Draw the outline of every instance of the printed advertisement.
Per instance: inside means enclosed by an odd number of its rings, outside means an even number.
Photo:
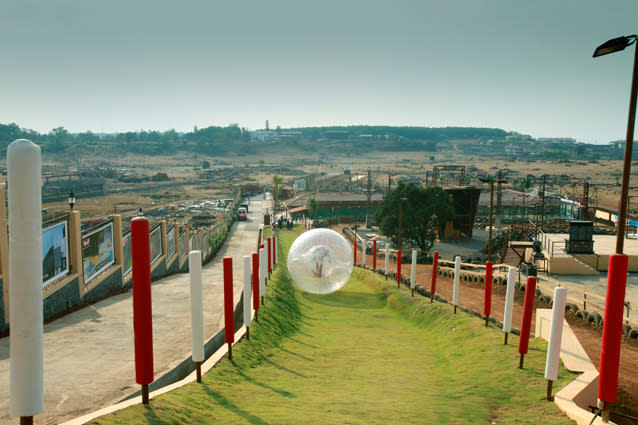
[[[82,238],[83,262],[85,283],[89,281],[109,266],[114,263],[113,240],[113,224],[110,223],[91,232]]]
[[[47,228],[42,232],[42,256],[43,286],[44,286],[69,272],[68,249],[67,222],[65,221]]]

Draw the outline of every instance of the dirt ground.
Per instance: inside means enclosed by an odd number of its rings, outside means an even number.
[[[623,337],[621,349],[619,380],[618,403],[612,408],[612,412],[617,411],[638,418],[638,342]],[[589,325],[568,311],[566,318],[594,365],[599,369],[602,332],[602,328]],[[459,295],[461,307],[477,312],[482,314],[484,305],[484,285],[480,283],[472,283],[460,281],[461,288]],[[505,301],[506,286],[494,285],[492,293],[491,314],[498,322],[502,323]],[[453,287],[453,279],[437,275],[436,288],[436,294],[451,302]],[[423,285],[429,292],[432,275],[432,266],[419,264],[417,268],[417,285]],[[516,292],[512,323],[512,327],[520,329],[522,319],[524,294]],[[538,308],[551,308],[551,306],[535,299],[534,311]],[[612,416],[613,420],[620,424],[633,424],[636,422],[623,420]],[[384,266],[384,257],[377,257],[377,268],[381,270]],[[367,254],[366,259],[366,266],[372,268],[372,255]],[[402,270],[403,276],[409,276],[410,265],[405,265]],[[396,273],[396,263],[390,262],[390,270]],[[535,313],[532,319],[532,333],[535,320]],[[361,259],[359,251],[357,260],[360,265]],[[512,364],[517,364],[518,358],[512,360]]]

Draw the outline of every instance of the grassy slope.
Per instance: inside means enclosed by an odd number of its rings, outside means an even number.
[[[293,232],[281,231],[280,236],[280,264],[268,288],[266,309],[260,310],[260,322],[254,325],[250,343],[244,340],[235,347],[233,361],[224,360],[204,376],[203,384],[194,383],[152,400],[150,408],[136,406],[97,420],[101,424],[157,423],[342,424],[429,423],[433,424],[538,423],[553,424],[572,423],[551,403],[544,401],[545,383],[543,376],[545,344],[536,340],[531,343],[524,370],[517,369],[518,357],[515,345],[502,346],[502,332],[493,328],[486,330],[482,321],[462,313],[453,316],[448,305],[432,304],[420,297],[411,298],[406,290],[398,290],[377,275],[356,268],[349,283],[338,292],[328,295],[314,295],[303,293],[294,287],[285,269],[284,254],[294,238]],[[574,377],[562,370],[556,388]]]

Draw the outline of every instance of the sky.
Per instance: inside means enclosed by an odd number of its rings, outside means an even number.
[[[70,131],[192,130],[212,125],[225,126],[232,123],[251,129],[262,129],[268,119],[272,128],[332,125],[382,125],[495,127],[539,137],[570,137],[590,143],[605,143],[625,137],[634,48],[593,60],[594,48],[610,38],[638,33],[638,0],[542,0],[528,1],[496,0],[321,0],[220,1],[108,0],[0,0],[0,123],[12,123],[43,132],[62,125]]]

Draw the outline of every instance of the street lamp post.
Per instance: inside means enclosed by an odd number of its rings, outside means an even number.
[[[600,372],[598,391],[598,407],[602,409],[603,422],[608,422],[610,414],[610,404],[617,401],[618,372],[619,364],[624,301],[628,266],[628,257],[623,255],[631,162],[636,111],[636,101],[638,89],[638,45],[637,43],[634,59],[624,157],[616,246],[616,253],[609,257],[607,291],[605,299],[605,311],[601,351]],[[638,36],[634,35],[619,37],[608,41],[597,47],[593,55],[594,58],[623,50],[632,44],[636,43]]]
[[[501,179],[496,180],[492,177],[488,178],[479,178],[480,181],[485,182],[489,182],[490,186],[490,203],[489,224],[488,247],[488,260],[491,261],[492,259],[492,238],[493,216],[493,202],[494,186],[494,182],[502,183],[506,181]]]
[[[71,191],[69,195],[68,202],[71,212],[76,202],[76,199],[73,191]]]

